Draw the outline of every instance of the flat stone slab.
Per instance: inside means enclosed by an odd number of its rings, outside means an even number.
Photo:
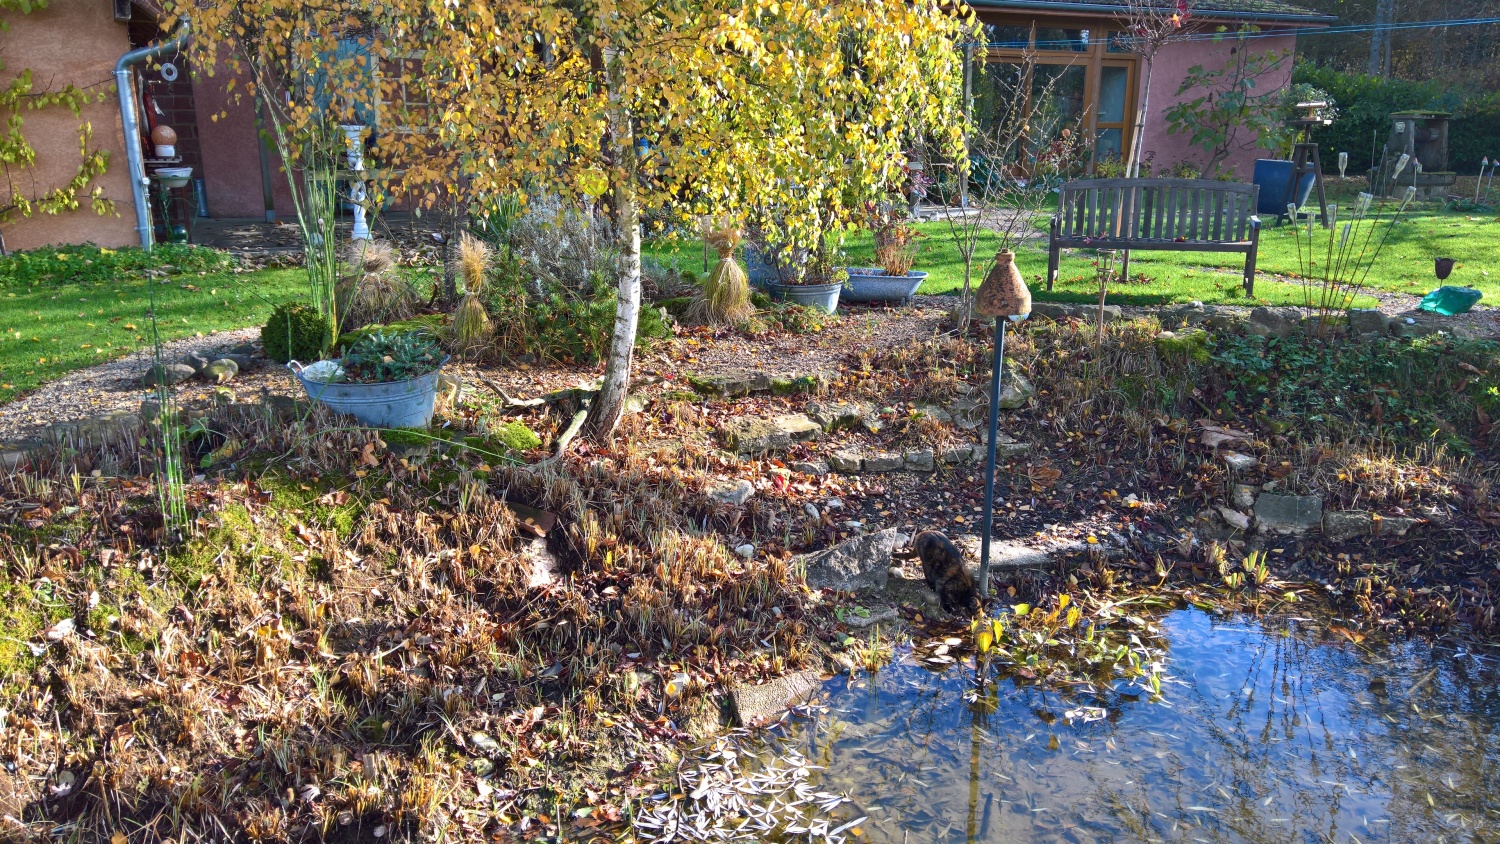
[[[1254,507],[1254,513],[1257,523],[1266,530],[1281,533],[1301,533],[1321,525],[1323,520],[1323,503],[1320,497],[1263,493],[1257,497]]]
[[[864,402],[848,402],[842,401],[830,402],[812,401],[807,404],[806,409],[807,415],[829,432],[845,428],[856,428],[866,419],[874,415],[873,406]]]
[[[734,506],[743,505],[754,493],[754,485],[748,480],[741,479],[736,481],[723,482],[710,486],[706,491],[709,497],[717,502]]]
[[[888,581],[892,555],[902,538],[893,527],[876,532],[859,536],[827,549],[798,557],[794,562],[804,569],[806,582],[811,588],[841,591],[857,591],[883,589]]]
[[[805,374],[777,375],[751,370],[742,370],[703,376],[689,375],[685,379],[692,388],[701,395],[726,398],[742,397],[759,392],[769,392],[781,395],[818,392],[826,388],[833,378],[831,373],[820,371]]]
[[[730,703],[737,726],[746,727],[761,726],[779,719],[788,708],[805,702],[822,687],[821,673],[816,670],[808,669],[779,677],[763,685],[738,685],[730,693]]]
[[[864,456],[863,471],[874,473],[882,473],[898,471],[905,466],[905,457],[902,453],[878,452]]]
[[[769,418],[741,418],[730,421],[721,428],[720,432],[727,446],[738,454],[754,454],[787,449],[796,443],[817,439],[822,433],[822,427],[804,414],[790,414]]]

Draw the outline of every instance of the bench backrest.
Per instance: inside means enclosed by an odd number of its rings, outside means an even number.
[[[1250,221],[1256,211],[1259,187],[1253,184],[1193,179],[1117,179],[1072,180],[1061,187],[1058,213],[1060,234],[1067,238],[1100,238],[1110,240],[1178,240],[1224,243],[1246,241],[1250,235]]]

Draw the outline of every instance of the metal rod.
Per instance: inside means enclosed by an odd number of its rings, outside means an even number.
[[[987,448],[983,534],[982,538],[979,589],[981,597],[988,597],[991,542],[993,527],[994,490],[997,456],[999,401],[1002,382],[1005,333],[1008,319],[1002,315],[996,318],[995,351],[992,370]]]

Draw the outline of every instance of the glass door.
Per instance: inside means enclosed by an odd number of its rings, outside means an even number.
[[[1131,64],[1127,62],[1105,62],[1100,68],[1094,136],[1094,163],[1122,159],[1126,150],[1125,145],[1129,132],[1129,122],[1132,116]]]

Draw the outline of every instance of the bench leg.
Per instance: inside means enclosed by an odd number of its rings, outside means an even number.
[[[1248,248],[1244,276],[1244,289],[1247,297],[1253,296],[1257,258],[1258,242],[1252,241],[1252,245]]]
[[[1129,269],[1130,263],[1130,249],[1123,250],[1121,268],[1119,275],[1122,281],[1130,277]]]
[[[1046,290],[1051,291],[1058,276],[1060,256],[1060,248],[1054,245],[1049,245],[1049,258],[1047,275],[1046,280]]]

